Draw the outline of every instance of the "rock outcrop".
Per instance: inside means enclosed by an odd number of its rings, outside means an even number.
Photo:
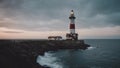
[[[86,48],[90,46],[91,45],[85,44],[83,40],[73,41],[68,41],[64,40],[58,41],[40,40],[0,40],[0,68],[46,68],[44,67],[43,67],[37,63],[36,64],[36,59],[38,55],[44,55],[44,52],[49,51],[55,51],[61,49],[88,49]],[[48,66],[47,68],[49,68]]]

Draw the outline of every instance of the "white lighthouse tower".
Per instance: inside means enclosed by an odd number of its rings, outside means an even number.
[[[75,18],[77,17],[74,16],[74,12],[75,11],[71,10],[70,17],[69,16],[70,22],[70,27],[69,25],[70,33],[67,33],[66,36],[66,40],[78,40],[78,35],[79,34],[75,33]]]

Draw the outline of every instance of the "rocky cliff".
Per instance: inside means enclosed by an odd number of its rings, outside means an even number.
[[[0,40],[0,68],[46,68],[44,67],[43,67],[40,65],[36,63],[36,59],[38,55],[44,55],[44,52],[49,51],[55,51],[61,49],[87,49],[87,47],[91,46],[87,44],[85,44],[83,40],[74,41],[70,41],[69,39],[69,41],[65,40],[57,41],[41,40]],[[48,68],[50,67],[45,67]]]

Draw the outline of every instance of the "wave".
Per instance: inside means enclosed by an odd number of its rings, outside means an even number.
[[[96,48],[97,47],[88,47],[87,51],[88,50],[92,50]]]
[[[53,68],[63,68],[61,63],[60,63],[58,58],[52,55],[55,55],[49,52],[46,52],[44,56],[39,55],[37,58],[37,63],[38,63],[43,66]]]

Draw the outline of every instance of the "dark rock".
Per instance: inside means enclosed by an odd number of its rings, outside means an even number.
[[[87,44],[86,43],[85,45],[83,40],[79,41],[81,40],[75,41],[65,41],[67,40],[60,41],[56,41],[40,40],[0,40],[0,68],[50,68],[48,67],[43,67],[37,63],[36,64],[36,59],[38,55],[44,55],[44,52],[49,51],[55,51],[61,49],[87,49],[87,47],[91,46]]]

